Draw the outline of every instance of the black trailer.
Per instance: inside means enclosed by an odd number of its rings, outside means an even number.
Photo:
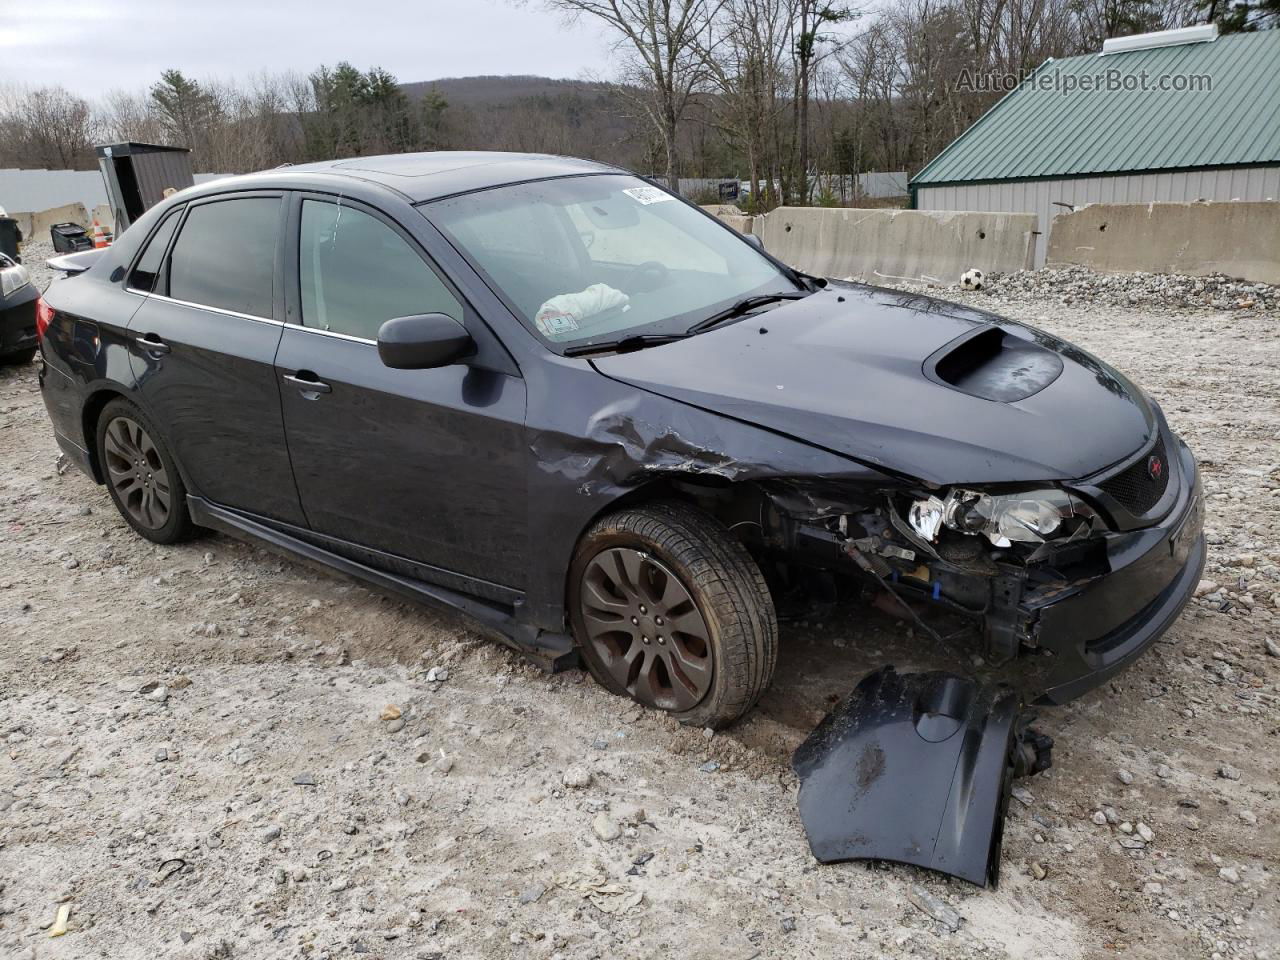
[[[97,146],[96,151],[114,219],[114,229],[117,236],[144,212],[164,197],[167,188],[181,190],[194,184],[189,150],[185,148],[133,142]]]

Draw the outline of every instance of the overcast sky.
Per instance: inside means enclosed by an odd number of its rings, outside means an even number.
[[[608,74],[610,52],[606,36],[593,25],[570,27],[535,0],[519,5],[503,0],[160,0],[0,0],[0,81],[36,85],[61,84],[83,96],[95,97],[112,88],[135,89],[150,86],[164,69],[175,67],[198,79],[244,77],[257,72],[307,71],[345,59],[362,69],[381,65],[403,82],[488,74],[531,74],[572,79],[586,72]]]

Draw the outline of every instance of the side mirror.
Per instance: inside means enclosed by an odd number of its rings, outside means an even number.
[[[744,234],[744,239],[749,243],[761,250],[764,250],[764,246],[762,238],[760,236],[753,234]]]
[[[475,343],[462,324],[450,316],[440,313],[397,317],[387,321],[380,328],[377,341],[379,356],[386,366],[397,369],[427,369],[448,366],[474,353]]]

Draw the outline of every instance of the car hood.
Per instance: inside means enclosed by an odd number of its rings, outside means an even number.
[[[1029,326],[931,297],[854,284],[833,283],[822,291],[697,336],[653,348],[594,359],[598,371],[624,383],[934,484],[1053,481],[1086,477],[1133,454],[1154,430],[1154,414],[1141,392],[1120,373],[1077,347]]]

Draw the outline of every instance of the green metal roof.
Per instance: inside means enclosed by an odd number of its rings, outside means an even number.
[[[1280,162],[1280,29],[1220,37],[1214,41],[1047,61],[912,178],[911,185],[1052,177]],[[1198,92],[1156,89],[1162,77],[1208,75],[1212,89]],[[1079,90],[1081,78],[1105,76],[1116,70],[1120,85],[1138,86],[1144,72],[1148,88]],[[1065,94],[1068,83],[1077,87]]]

